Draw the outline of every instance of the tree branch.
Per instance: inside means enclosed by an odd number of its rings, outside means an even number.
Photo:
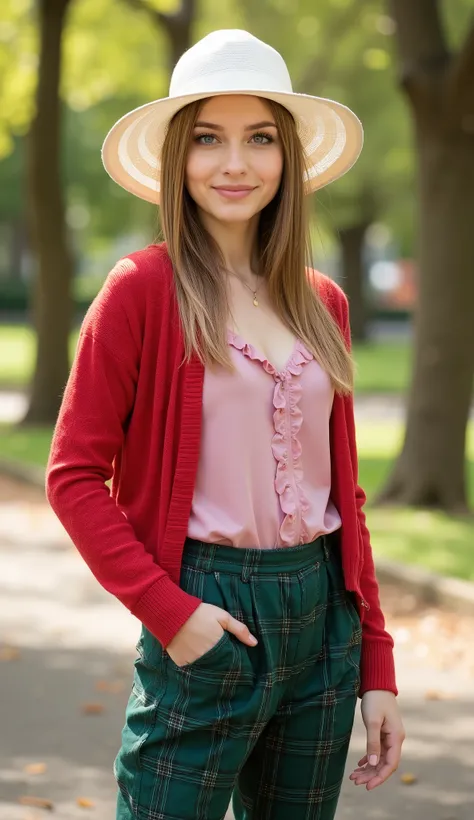
[[[196,12],[196,0],[182,0],[181,4],[177,12],[172,15],[168,15],[169,18],[176,20],[176,22],[182,25],[189,25],[194,19]]]

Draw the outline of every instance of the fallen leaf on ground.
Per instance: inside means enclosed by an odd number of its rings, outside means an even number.
[[[400,776],[400,781],[406,785],[409,785],[413,784],[417,782],[417,778],[414,774],[410,773],[405,773]]]
[[[53,801],[47,799],[33,796],[19,796],[19,804],[23,805],[50,810],[52,811],[54,807]]]
[[[124,687],[124,683],[121,681],[116,681],[98,680],[95,685],[95,689],[98,691],[114,693],[118,693],[123,691]]]
[[[95,805],[94,801],[84,797],[79,797],[76,802],[79,807],[84,808],[93,808]]]
[[[0,648],[0,661],[9,661],[18,659],[20,656],[20,651],[16,647],[10,646],[4,646]]]
[[[89,702],[91,703],[86,703],[82,705],[82,710],[83,714],[92,715],[97,714],[101,714],[104,710],[103,704],[99,703]]]
[[[24,767],[24,771],[29,774],[35,775],[39,774],[43,774],[47,769],[47,765],[41,761],[37,763],[32,763],[28,764]]]

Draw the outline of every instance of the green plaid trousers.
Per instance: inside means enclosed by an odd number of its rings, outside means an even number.
[[[298,547],[270,549],[232,548],[186,539],[179,586],[228,612],[245,623],[260,642],[254,647],[247,646],[226,630],[216,645],[194,662],[179,668],[145,626],[138,643],[133,686],[127,708],[121,748],[113,766],[119,787],[116,820],[222,820],[231,802],[237,820],[333,820],[341,788],[360,683],[361,624],[352,593],[345,591],[339,548],[338,532]]]

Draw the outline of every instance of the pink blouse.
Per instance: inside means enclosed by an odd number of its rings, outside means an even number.
[[[331,470],[329,423],[334,393],[329,378],[303,343],[298,340],[283,370],[279,371],[250,344],[228,329],[232,359],[238,370],[233,374],[220,367],[205,368],[201,449],[187,536],[205,542],[240,547],[270,548],[308,543],[321,534],[332,532],[341,526],[341,518],[330,498]]]

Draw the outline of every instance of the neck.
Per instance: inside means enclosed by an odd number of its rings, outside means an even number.
[[[257,234],[259,214],[247,222],[225,223],[217,220],[205,212],[200,211],[200,217],[202,224],[218,245],[223,257],[226,269],[233,272],[253,285],[255,274],[258,269]]]

